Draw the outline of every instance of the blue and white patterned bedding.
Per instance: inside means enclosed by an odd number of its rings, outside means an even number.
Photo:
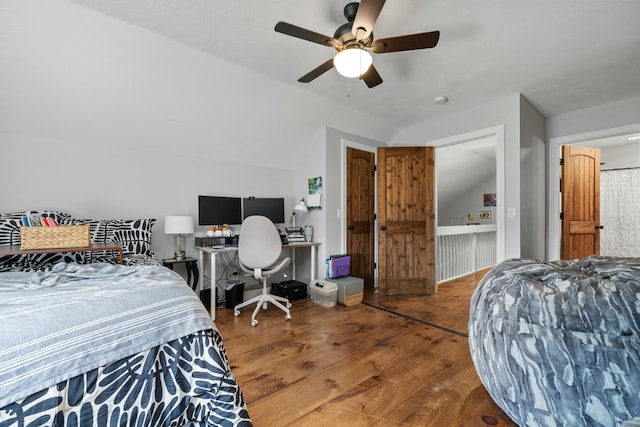
[[[204,307],[179,275],[165,267],[98,264],[81,265],[60,263],[47,273],[0,273],[0,422],[0,426],[41,425],[71,426],[82,425],[182,426],[251,425],[241,392],[229,367],[221,338]]]

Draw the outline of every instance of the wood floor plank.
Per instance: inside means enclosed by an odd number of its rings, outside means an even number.
[[[364,304],[347,307],[339,306],[325,308],[306,300],[292,301],[292,321],[286,321],[282,312],[271,306],[258,314],[259,325],[250,327],[251,308],[244,309],[239,317],[233,317],[232,310],[218,309],[216,323],[222,335],[232,369],[241,387],[253,421],[257,427],[268,426],[516,426],[493,402],[482,386],[473,366],[466,337]],[[394,309],[409,312],[419,319],[446,323],[448,327],[467,328],[469,299],[478,278],[467,278],[458,286],[451,282],[441,287],[437,299],[411,296],[392,299]]]

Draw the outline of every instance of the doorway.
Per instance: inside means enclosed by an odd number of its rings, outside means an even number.
[[[588,147],[599,148],[604,151],[602,157],[602,170],[611,169],[621,169],[625,166],[611,159],[618,158],[623,158],[627,160],[638,159],[637,155],[626,155],[610,157],[606,152],[613,147],[627,145],[626,149],[630,148],[630,143],[636,143],[634,150],[640,149],[640,140],[628,141],[629,137],[640,135],[640,124],[602,130],[581,134],[550,139],[547,162],[549,175],[548,184],[548,209],[547,260],[553,260],[560,259],[561,224],[560,217],[561,208],[560,197],[560,167],[559,162],[562,145],[578,145]],[[603,217],[601,223],[605,226],[603,234],[614,232],[609,227]],[[600,254],[607,255],[605,252]]]
[[[504,260],[506,256],[506,203],[499,203],[500,195],[505,195],[505,168],[504,125],[495,126],[424,143],[423,145],[437,147],[451,146],[490,137],[495,138],[496,190],[498,197],[498,202],[495,208],[496,236],[496,263]],[[347,227],[346,220],[346,215],[340,215],[341,212],[346,212],[347,199],[346,194],[346,147],[353,147],[365,151],[375,152],[377,147],[351,141],[343,138],[341,144],[341,163],[342,167],[341,178],[341,187],[342,191],[341,204],[338,211],[338,218],[340,225],[340,245],[342,253],[346,252],[346,231]],[[377,249],[378,245],[378,235],[374,232],[374,259],[376,263],[378,259]],[[377,268],[374,272],[374,287],[377,288]]]
[[[496,246],[497,234],[496,210],[497,206],[497,168],[496,159],[497,151],[495,134],[475,140],[438,147],[436,151],[437,231],[436,235],[437,247],[438,282],[448,281],[496,264],[497,254]]]

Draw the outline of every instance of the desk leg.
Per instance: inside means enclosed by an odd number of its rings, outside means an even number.
[[[201,283],[201,290],[203,289],[204,285],[204,265],[205,267],[204,260],[204,251],[200,250],[199,253],[199,260],[201,268],[201,270],[198,275],[199,279],[199,283]]]
[[[296,249],[295,247],[291,247],[292,254],[291,259],[292,278],[295,282],[296,278]]]
[[[311,279],[312,281],[316,279],[317,256],[316,247],[316,246],[311,246],[311,269],[310,267]]]
[[[211,298],[210,302],[211,306],[211,317],[214,322],[215,320],[215,314],[217,302],[216,299],[216,292],[217,288],[216,281],[217,276],[216,273],[216,253],[209,253],[210,261],[211,286]]]

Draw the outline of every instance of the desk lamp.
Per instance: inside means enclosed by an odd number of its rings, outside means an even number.
[[[299,203],[294,206],[292,216],[292,226],[295,227],[296,225],[295,221],[295,217],[297,212],[307,212],[308,208],[303,198]]]
[[[180,260],[185,259],[186,256],[182,240],[183,235],[194,233],[194,222],[192,216],[165,216],[165,225],[164,230],[165,234],[172,234],[176,235],[177,241],[177,247],[174,256],[175,260]]]

